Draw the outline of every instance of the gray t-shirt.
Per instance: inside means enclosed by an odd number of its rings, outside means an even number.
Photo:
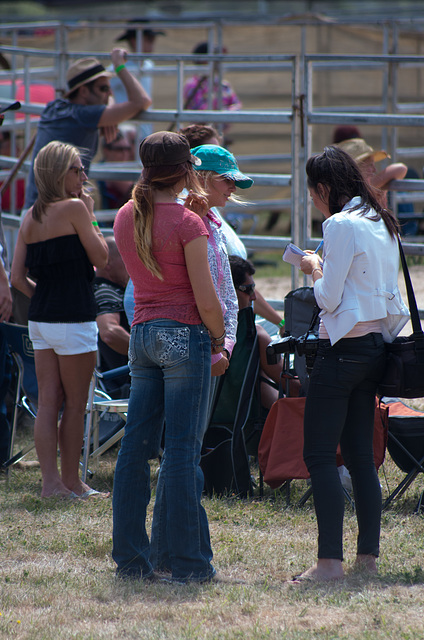
[[[54,140],[72,144],[80,150],[82,162],[87,172],[91,161],[97,150],[99,133],[98,124],[106,105],[85,105],[75,104],[65,99],[57,99],[47,104],[42,114],[38,127],[32,158],[32,166],[28,178],[25,201],[25,208],[32,206],[37,198],[37,191],[34,180],[33,165],[34,160],[39,150],[50,142]]]

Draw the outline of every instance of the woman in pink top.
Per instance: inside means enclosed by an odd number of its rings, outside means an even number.
[[[140,146],[140,157],[144,168],[130,201],[118,211],[114,227],[116,243],[135,288],[135,316],[132,326],[129,350],[130,373],[132,378],[126,428],[116,467],[113,501],[113,557],[117,565],[117,574],[122,577],[151,578],[155,576],[150,558],[150,545],[145,525],[146,510],[150,497],[150,470],[148,460],[159,447],[164,421],[166,425],[164,453],[160,471],[164,484],[161,513],[166,513],[168,564],[163,569],[170,570],[170,579],[180,582],[210,580],[214,575],[207,517],[201,503],[203,475],[199,466],[201,445],[205,428],[211,370],[211,353],[220,353],[225,339],[224,322],[220,304],[215,292],[207,260],[207,231],[201,218],[174,200],[184,188],[202,193],[192,165],[197,161],[191,154],[186,137],[170,132],[158,132],[147,137]]]

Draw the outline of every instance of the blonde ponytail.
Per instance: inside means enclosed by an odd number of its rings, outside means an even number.
[[[133,202],[134,230],[134,238],[137,254],[140,260],[147,269],[155,276],[162,280],[163,278],[158,264],[153,254],[153,246],[152,236],[154,213],[154,209],[153,194],[150,185],[141,179],[134,187],[132,194]]]

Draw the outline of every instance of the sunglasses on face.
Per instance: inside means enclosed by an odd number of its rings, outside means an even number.
[[[251,284],[247,284],[243,285],[243,284],[236,287],[239,290],[249,295],[250,295],[254,292],[255,288],[255,283]]]
[[[85,172],[85,170],[84,166],[72,166],[68,169],[70,170],[74,170],[76,174],[78,174],[80,178]]]
[[[110,85],[106,84],[105,85],[101,85],[95,88],[98,90],[103,93],[107,93],[111,91],[111,89]]]

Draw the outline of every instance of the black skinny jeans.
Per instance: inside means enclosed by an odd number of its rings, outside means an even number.
[[[379,555],[379,547],[381,511],[381,489],[373,458],[373,436],[376,387],[383,374],[385,363],[385,350],[382,334],[371,333],[357,338],[343,338],[332,347],[329,340],[320,340],[316,359],[310,379],[306,402],[304,421],[304,459],[310,473],[319,533],[318,542],[318,558],[343,559],[342,538],[343,534],[344,496],[336,464],[336,451],[339,441],[343,458],[352,480],[358,525],[357,553]]]

